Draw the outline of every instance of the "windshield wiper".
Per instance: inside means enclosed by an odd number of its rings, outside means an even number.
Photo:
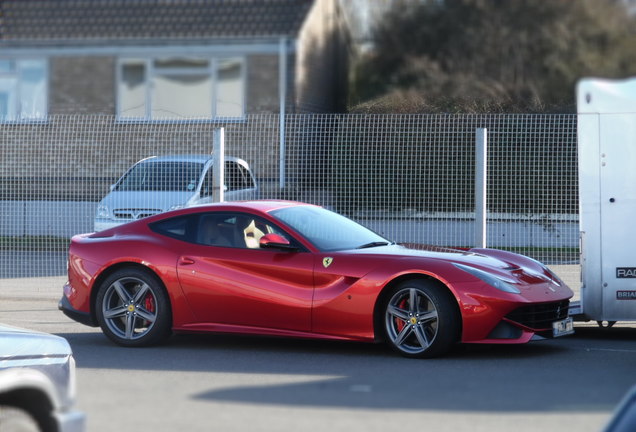
[[[392,244],[392,243],[384,241],[378,241],[374,242],[371,242],[366,244],[360,245],[362,246],[357,247],[357,249],[361,249],[377,247],[382,246],[386,246]]]

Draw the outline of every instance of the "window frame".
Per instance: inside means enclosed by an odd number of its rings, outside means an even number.
[[[187,55],[172,53],[168,53],[164,55],[140,56],[131,55],[117,58],[116,67],[116,121],[123,123],[137,123],[142,122],[163,123],[179,121],[198,122],[231,122],[244,121],[246,115],[247,73],[247,62],[244,55],[211,56]],[[202,72],[207,74],[211,82],[209,99],[211,104],[209,117],[198,117],[192,118],[176,116],[170,117],[166,116],[158,117],[153,112],[153,87],[155,83],[155,77],[175,75],[201,75]],[[240,96],[241,112],[239,116],[219,116],[219,67],[223,60],[234,59],[240,63]],[[123,69],[126,64],[143,64],[144,70],[143,84],[144,100],[145,106],[143,116],[123,116],[122,111],[123,92],[121,87],[123,83]],[[155,61],[167,61],[176,59],[198,61],[204,60],[208,62],[207,68],[188,67],[156,68]]]
[[[0,90],[0,93],[5,93],[8,95],[7,112],[7,117],[0,116],[0,124],[44,123],[48,121],[49,95],[49,63],[48,58],[42,57],[0,57],[0,61],[8,62],[10,66],[8,71],[0,70],[0,80],[5,79],[11,82],[6,86],[6,90]],[[23,74],[27,67],[24,63],[38,61],[42,67],[42,78],[43,88],[42,93],[37,95],[42,97],[42,115],[39,117],[27,117],[23,116],[23,94],[25,91],[23,87],[25,82]],[[0,82],[0,89],[4,87]]]

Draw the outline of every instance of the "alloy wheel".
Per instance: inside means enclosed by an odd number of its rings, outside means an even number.
[[[157,319],[157,299],[153,290],[150,285],[141,279],[134,277],[124,277],[114,281],[106,290],[101,305],[101,311],[106,325],[113,334],[119,338],[127,340],[141,339],[146,333],[150,332]]]
[[[416,355],[423,353],[430,348],[435,341],[438,331],[438,310],[435,304],[427,294],[417,287],[407,287],[397,291],[390,299],[387,305],[385,315],[385,323],[387,335],[392,345],[397,349],[405,354]]]

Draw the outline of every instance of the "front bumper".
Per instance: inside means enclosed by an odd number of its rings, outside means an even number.
[[[554,323],[562,321],[568,318],[568,307],[570,302],[566,299],[551,302],[524,304],[519,305],[498,318],[494,315],[488,325],[482,327],[479,333],[473,333],[471,338],[463,338],[462,342],[468,343],[509,344],[522,344],[530,341],[563,336],[571,333],[563,333],[555,335]],[[483,318],[479,323],[484,324]]]

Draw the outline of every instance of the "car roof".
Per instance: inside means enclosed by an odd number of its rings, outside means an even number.
[[[238,201],[208,204],[192,207],[189,208],[196,208],[200,210],[207,207],[211,210],[240,210],[251,209],[266,213],[277,209],[300,206],[315,206],[311,204],[301,202],[282,200],[255,200],[253,201]]]
[[[211,154],[184,154],[182,155],[170,155],[152,156],[144,159],[138,162],[186,162],[205,163],[215,157]],[[241,159],[231,156],[225,156],[226,160],[238,161]]]

